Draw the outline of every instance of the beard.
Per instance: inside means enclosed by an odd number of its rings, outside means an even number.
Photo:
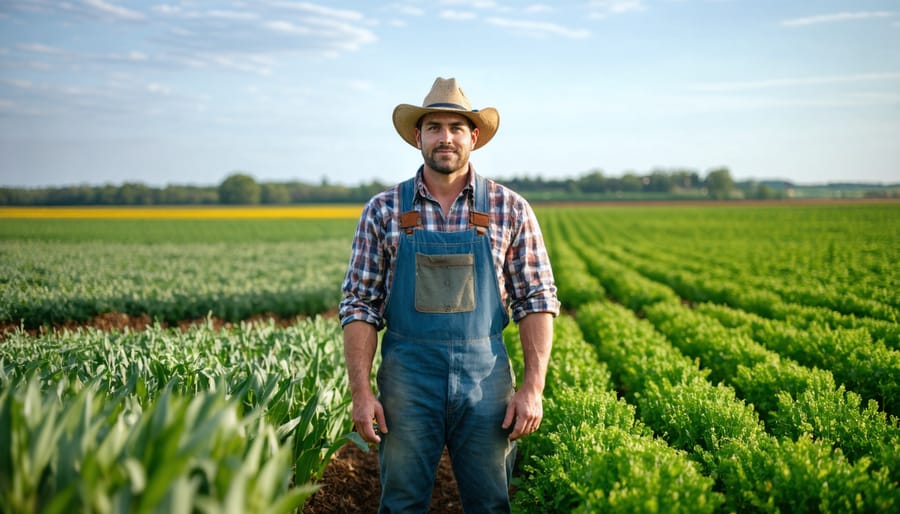
[[[438,146],[429,151],[423,150],[422,153],[426,165],[431,169],[441,174],[448,175],[467,167],[470,153],[468,149],[459,147],[454,148],[447,146]],[[437,155],[438,151],[449,150],[453,151],[453,155],[443,154]]]

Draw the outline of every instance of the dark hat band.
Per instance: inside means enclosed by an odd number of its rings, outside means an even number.
[[[469,110],[460,105],[452,103],[432,103],[424,107],[427,108],[451,108],[465,111]]]

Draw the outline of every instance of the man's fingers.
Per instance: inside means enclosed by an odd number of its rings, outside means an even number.
[[[384,433],[388,433],[388,426],[387,426],[383,410],[381,408],[377,408],[375,414],[375,418],[374,422],[377,426],[379,432]]]
[[[502,428],[505,429],[509,428],[512,424],[515,418],[515,407],[514,403],[510,403],[506,409],[506,413],[504,419],[502,423]]]
[[[365,441],[371,443],[379,443],[381,439],[377,432],[373,423],[369,422],[370,423],[358,423],[356,427],[357,431],[363,439]]]
[[[530,434],[536,431],[539,427],[540,423],[540,419],[534,418],[529,419],[517,419],[512,431],[509,436],[509,440],[515,440],[519,438]]]

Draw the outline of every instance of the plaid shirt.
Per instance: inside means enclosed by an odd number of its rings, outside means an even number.
[[[531,312],[548,312],[557,316],[560,308],[550,263],[537,220],[529,204],[517,193],[491,180],[487,179],[492,251],[502,303],[510,309],[516,322]],[[400,238],[399,223],[399,184],[371,198],[363,210],[353,242],[349,266],[342,288],[343,298],[338,307],[342,325],[357,320],[367,321],[380,329],[384,327],[383,313],[386,299],[391,287]],[[474,168],[470,165],[469,182],[454,202],[448,218],[443,215],[440,205],[428,191],[423,181],[423,167],[416,174],[416,193],[413,205],[421,214],[423,229],[434,231],[460,231],[469,229],[469,213],[474,204]]]

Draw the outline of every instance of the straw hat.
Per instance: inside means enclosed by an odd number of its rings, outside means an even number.
[[[425,98],[421,107],[407,104],[400,104],[393,110],[393,123],[400,136],[408,143],[417,148],[415,132],[418,121],[426,114],[436,112],[446,112],[459,114],[466,117],[475,124],[479,131],[478,138],[474,149],[478,149],[488,143],[495,134],[499,126],[499,113],[495,108],[489,107],[479,110],[473,110],[469,101],[458,85],[455,78],[446,79],[438,77],[435,81],[431,90]]]

